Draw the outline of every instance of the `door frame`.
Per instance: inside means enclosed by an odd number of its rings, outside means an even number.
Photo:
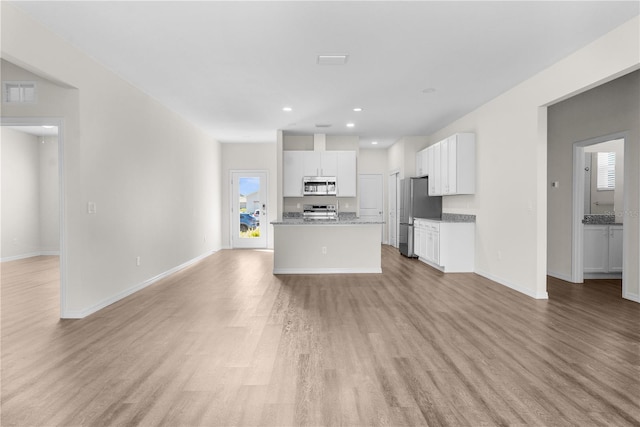
[[[388,212],[389,219],[388,224],[388,240],[390,244],[391,240],[390,238],[391,234],[391,227],[395,227],[395,245],[392,246],[399,249],[399,220],[398,215],[400,200],[400,169],[395,169],[389,172],[389,180],[388,185],[391,184],[390,180],[393,179],[395,180],[395,201],[390,196],[388,199],[388,205],[389,203]],[[391,204],[395,202],[395,222],[392,223],[390,216],[391,212]]]
[[[584,283],[584,252],[584,233],[582,221],[584,214],[584,189],[585,147],[600,143],[618,139],[624,140],[624,180],[625,184],[623,190],[623,212],[629,212],[629,180],[631,161],[628,151],[629,132],[624,131],[592,138],[586,140],[574,142],[573,147],[573,171],[572,234],[572,260],[571,283]],[[623,261],[622,284],[622,294],[623,298],[634,300],[628,292],[628,247],[630,240],[629,227],[623,227]]]
[[[268,170],[246,169],[231,169],[229,172],[229,247],[233,249],[246,249],[244,248],[234,247],[233,233],[234,233],[233,221],[234,213],[233,214],[234,201],[233,178],[236,173],[249,175],[261,173],[265,175],[264,192],[265,190],[265,199],[264,203],[267,207],[267,216],[262,211],[260,214],[261,237],[264,231],[264,246],[260,246],[253,248],[245,248],[248,249],[264,249],[268,248],[268,222],[263,230],[262,224],[263,218],[267,222],[268,214],[270,209],[268,201],[269,199],[269,175]]]
[[[64,153],[64,119],[57,117],[0,117],[0,126],[56,126],[58,130],[58,179],[59,243],[59,270],[60,318],[67,318],[67,280],[68,274],[67,261],[68,257],[67,248],[67,231],[65,226],[66,212]]]

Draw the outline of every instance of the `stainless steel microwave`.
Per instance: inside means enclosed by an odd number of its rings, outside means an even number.
[[[303,177],[303,195],[331,195],[335,196],[337,194],[336,177]]]

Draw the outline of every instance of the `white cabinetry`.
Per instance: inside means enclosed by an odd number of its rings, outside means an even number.
[[[304,161],[305,151],[283,151],[283,197],[303,197],[303,191]]]
[[[337,176],[337,151],[303,151],[304,155],[304,176]]]
[[[420,260],[445,272],[474,272],[475,242],[475,223],[443,222],[424,219],[415,219],[414,245],[416,254]]]
[[[356,151],[283,151],[283,197],[303,197],[302,183],[305,176],[335,176],[337,183],[337,197],[356,197],[357,191]]]
[[[584,236],[583,273],[617,273],[622,272],[622,244],[623,226],[618,225],[584,224]]]
[[[425,171],[429,176],[429,195],[435,196],[465,194],[475,194],[475,136],[471,133],[458,133],[431,146],[426,149],[426,162]],[[421,160],[424,155],[420,155]]]
[[[609,225],[609,252],[608,256],[609,262],[609,272],[623,272],[623,225]]]
[[[416,169],[415,176],[420,177],[429,175],[428,156],[427,152],[428,150],[427,148],[416,153]]]
[[[440,144],[436,144],[427,148],[427,166],[429,178],[429,190],[428,188],[429,195],[441,195],[442,191],[441,186],[441,171],[440,154],[441,148]]]
[[[337,197],[356,197],[357,193],[357,168],[356,151],[336,151],[337,159],[336,181],[337,185]]]

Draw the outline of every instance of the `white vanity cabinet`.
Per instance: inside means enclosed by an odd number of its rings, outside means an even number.
[[[355,151],[312,151],[292,150],[283,152],[283,197],[303,197],[303,177],[308,176],[335,176],[337,185],[337,197],[357,197],[357,160]]]
[[[583,273],[618,273],[622,272],[622,245],[623,225],[594,224],[585,224],[584,229]]]
[[[425,219],[416,219],[414,223],[414,251],[420,260],[444,272],[473,272],[475,267],[475,223],[465,222],[444,222]]]

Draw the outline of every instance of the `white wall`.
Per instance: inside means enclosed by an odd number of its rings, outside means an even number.
[[[0,149],[2,153],[1,176],[2,220],[1,229],[1,257],[3,261],[7,260],[39,255],[41,250],[40,225],[40,169],[38,140],[35,136],[13,130],[3,126],[0,141]]]
[[[475,195],[444,197],[443,209],[448,212],[477,214],[476,231],[476,272],[535,298],[546,298],[547,248],[547,133],[546,106],[568,98],[638,68],[640,63],[640,17],[630,21],[437,132],[429,139],[437,141],[457,132],[472,132],[476,134],[477,150],[477,183]],[[637,265],[639,254],[638,218],[625,225],[631,238],[625,256]],[[629,274],[630,281],[637,284],[639,280],[638,271],[635,267]],[[638,212],[638,194],[630,199],[630,209]],[[626,154],[637,160],[640,154],[634,149]],[[638,181],[637,174],[630,179]]]
[[[268,216],[260,219],[261,226],[268,223],[267,232],[267,246],[273,249],[273,226],[269,223],[278,217],[277,188],[277,147],[275,143],[268,144],[264,143],[247,143],[221,144],[222,172],[221,204],[223,213],[221,218],[222,228],[222,247],[231,248],[230,226],[230,171],[239,170],[268,171],[268,186],[267,190],[268,206]]]
[[[624,146],[624,185],[629,196],[627,207],[620,210],[616,208],[618,219],[625,224],[624,237],[624,250],[626,282],[632,297],[639,295],[638,282],[638,266],[640,238],[640,229],[638,221],[640,181],[640,71],[636,71],[549,107],[548,112],[548,182],[559,181],[561,186],[549,190],[548,197],[549,208],[548,227],[548,272],[556,277],[571,278],[572,231],[573,143],[579,142],[624,131],[628,132],[629,137]],[[625,217],[620,219],[620,213]]]
[[[63,258],[67,260],[66,274],[67,285],[63,316],[82,317],[131,293],[171,270],[220,248],[221,244],[221,185],[220,144],[204,132],[81,53],[7,2],[2,2],[2,57],[22,68],[3,62],[2,79],[36,78],[39,85],[38,104],[26,106],[3,106],[2,117],[62,117],[64,124],[65,241]],[[97,214],[87,215],[88,201],[96,202]],[[136,266],[138,255],[143,263]]]

